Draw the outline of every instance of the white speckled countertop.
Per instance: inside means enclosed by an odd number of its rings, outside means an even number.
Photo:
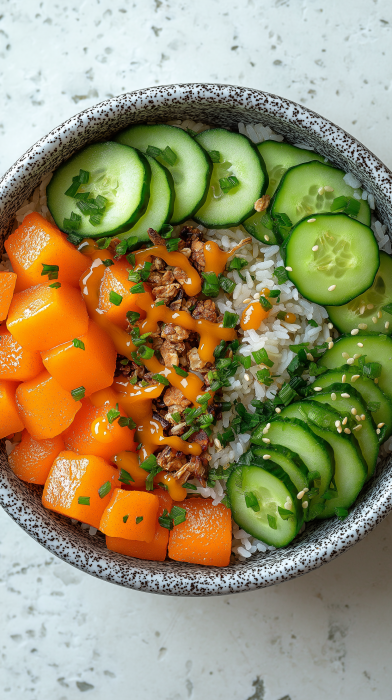
[[[218,599],[170,599],[122,589],[91,578],[53,558],[0,511],[0,698],[6,700],[77,700],[81,698],[131,700],[306,700],[338,698],[390,700],[390,666],[392,635],[392,518],[387,519],[373,534],[336,561],[300,579],[270,589]],[[392,142],[390,135],[392,76],[392,5],[390,0],[242,0],[197,0],[94,0],[60,4],[54,0],[0,0],[0,172],[4,172],[35,140],[72,114],[109,96],[150,85],[194,81],[224,82],[266,89],[305,104],[352,132],[392,168]]]

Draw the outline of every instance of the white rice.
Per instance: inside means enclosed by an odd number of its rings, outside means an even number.
[[[211,439],[212,445],[209,450],[211,457],[210,466],[226,468],[238,459],[249,447],[251,434],[240,434],[224,448],[218,448],[214,441],[218,432],[223,433],[237,415],[233,404],[237,398],[251,414],[256,410],[250,405],[253,399],[273,398],[284,382],[291,379],[286,369],[295,354],[288,348],[292,344],[306,342],[316,345],[325,341],[334,331],[328,330],[328,315],[325,309],[302,298],[291,280],[279,285],[273,274],[275,268],[283,265],[279,245],[265,246],[254,240],[239,250],[238,256],[249,261],[249,268],[242,271],[245,281],[241,279],[237,271],[229,272],[227,276],[237,284],[232,298],[228,298],[222,291],[215,301],[220,312],[233,311],[240,315],[246,306],[245,299],[251,298],[264,287],[281,290],[280,303],[273,306],[269,315],[257,330],[250,330],[243,333],[240,353],[246,357],[251,357],[251,366],[247,371],[241,366],[231,381],[231,386],[223,390],[223,400],[231,403],[232,407],[217,424]],[[244,532],[233,520],[233,535],[232,550],[234,558],[244,561],[256,553],[265,553],[276,549]],[[46,188],[52,176],[50,173],[34,191],[32,197],[24,202],[16,214],[16,225],[20,224],[26,215],[34,211],[41,213],[48,221],[54,222],[47,207]],[[246,236],[244,229],[237,227],[220,230],[208,230],[200,225],[206,240],[216,240],[224,250],[229,250]],[[274,363],[270,373],[280,375],[269,388],[254,379],[259,368],[252,356],[252,352],[264,348]],[[259,124],[248,124],[238,123],[238,132],[247,136],[254,144],[266,140],[284,141],[284,137],[274,132],[270,127]],[[225,498],[225,480],[217,481],[214,488],[201,486],[197,480],[192,480],[197,493],[206,498],[212,498],[214,506]],[[380,249],[392,254],[392,246],[385,226],[373,214],[371,225]],[[354,189],[353,197],[367,200],[371,209],[375,208],[374,195],[365,191],[357,193],[362,184],[353,174],[347,173],[344,177],[345,183]],[[199,133],[211,127],[205,124],[191,120],[173,120],[168,124]],[[296,321],[292,325],[276,318],[279,311],[291,312],[296,315]],[[381,447],[379,460],[392,450],[392,437]],[[3,255],[0,261],[0,270],[11,269],[7,255]],[[91,537],[97,533],[96,529],[82,523],[81,528],[88,530]],[[304,143],[295,143],[297,147],[308,150],[313,148]],[[318,324],[316,328],[309,325],[307,320],[315,320]],[[13,444],[8,442],[7,451],[11,451]]]

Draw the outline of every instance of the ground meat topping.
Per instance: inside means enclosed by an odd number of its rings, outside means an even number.
[[[188,279],[188,275],[179,267],[174,267],[173,272],[174,277],[182,286],[186,283]]]
[[[171,300],[176,296],[180,287],[179,283],[175,283],[171,284],[163,285],[153,287],[152,292],[153,296],[157,299]]]
[[[198,319],[203,319],[215,323],[217,320],[216,308],[214,300],[208,299],[204,301],[197,301],[196,307],[192,313],[193,318]]]
[[[174,344],[166,340],[165,340],[160,348],[160,352],[166,367],[170,368],[174,365],[178,366],[179,360],[178,352],[185,352],[185,345],[181,342]]]
[[[169,386],[166,390],[163,397],[164,404],[168,407],[173,406],[177,406],[182,410],[187,407],[192,403],[186,398],[180,390],[173,386]]]
[[[197,371],[201,369],[205,366],[206,363],[200,358],[197,348],[195,348],[195,347],[188,351],[187,356],[191,370]]]
[[[176,325],[172,323],[167,323],[164,327],[161,333],[162,337],[173,343],[184,340],[189,338],[190,332],[180,326]]]
[[[176,471],[181,469],[186,462],[186,456],[182,451],[177,451],[168,444],[157,456],[157,462],[159,466],[163,469],[167,471]]]
[[[157,246],[166,246],[165,240],[153,229],[149,228],[147,231],[149,237],[152,243]]]

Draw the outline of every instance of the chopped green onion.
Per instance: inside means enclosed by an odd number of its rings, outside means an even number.
[[[111,483],[112,482],[108,481],[104,483],[98,490],[99,497],[102,499],[103,498],[110,492],[111,488]]]
[[[168,512],[165,508],[162,514],[158,519],[158,524],[159,522],[160,526],[168,530],[172,530],[173,528],[173,521]]]
[[[80,185],[80,181],[78,176],[72,178],[73,181],[71,186],[66,190],[64,194],[69,197],[74,198]]]
[[[221,156],[219,151],[215,150],[210,150],[212,151],[208,151],[208,153],[213,163],[219,163],[220,161]]]
[[[115,291],[111,290],[109,296],[109,300],[113,305],[118,306],[120,305],[123,299],[123,297]]]
[[[126,254],[128,247],[127,240],[123,240],[116,246],[115,250],[116,256],[115,255],[116,258],[121,257],[121,256]]]
[[[179,506],[174,505],[171,510],[170,515],[172,517],[174,526],[176,526],[180,524],[186,520],[186,509],[182,508]]]
[[[141,278],[141,276],[140,271],[132,271],[134,270],[130,271],[128,276],[128,280],[133,282],[136,283],[140,282]]]
[[[137,351],[132,351],[131,354],[132,359],[137,365],[142,366],[143,364],[138,355]]]
[[[120,417],[120,412],[118,409],[118,402],[115,409],[110,409],[107,413],[107,419],[110,425],[111,424],[116,420],[116,419]]]
[[[217,275],[213,272],[203,272],[202,276],[205,280],[202,287],[202,292],[207,296],[211,298],[217,297],[219,293],[219,281]]]
[[[288,280],[288,276],[285,267],[281,266],[277,267],[276,267],[273,273],[273,275],[277,278],[278,284],[282,284]]]
[[[149,359],[153,357],[154,356],[154,352],[153,348],[150,347],[145,345],[143,345],[139,347],[139,356],[144,359]]]
[[[248,356],[237,355],[236,357],[243,366],[245,370],[248,370],[251,366],[251,358],[252,357]]]
[[[155,455],[152,454],[144,460],[140,465],[140,467],[146,471],[150,472],[158,467],[157,459],[156,459]]]
[[[274,363],[269,358],[267,352],[264,348],[251,352],[256,363],[259,364],[264,364],[269,367],[272,367]]]
[[[129,323],[132,324],[136,323],[137,319],[138,321],[140,317],[140,313],[133,311],[129,311],[126,313],[126,317]]]
[[[161,155],[162,154],[162,150],[160,148],[150,145],[147,147],[146,154],[149,155],[151,157],[155,158]]]
[[[197,490],[197,486],[193,484],[187,483],[186,483],[182,485],[183,487],[189,490]]]
[[[158,382],[163,385],[168,386],[170,385],[168,378],[158,373],[153,375],[152,374],[152,379]]]
[[[140,272],[140,276],[143,281],[147,281],[148,277],[149,277],[152,265],[152,263],[150,262],[145,262],[143,268]]]
[[[344,196],[340,196],[336,198],[335,198],[331,204],[330,212],[331,211],[332,212],[337,211],[346,207],[348,203],[348,198]]]
[[[127,427],[131,430],[135,429],[136,427],[136,423],[132,420],[134,419],[125,416],[121,416],[118,420],[118,425],[121,427]]]
[[[102,214],[95,214],[90,216],[89,221],[92,225],[96,226],[101,224],[102,220]]]
[[[218,359],[224,355],[226,353],[227,345],[226,341],[222,340],[221,340],[219,344],[216,347],[213,354],[216,359]]]
[[[276,530],[277,528],[277,522],[275,517],[269,514],[267,514],[267,518],[269,527],[272,529]]]
[[[75,401],[78,401],[84,398],[85,396],[85,389],[83,386],[77,387],[79,388],[74,389],[70,392]]]
[[[82,192],[76,193],[74,198],[78,200],[85,201],[89,200],[90,192],[86,191],[87,192]]]
[[[68,233],[67,238],[68,241],[75,246],[79,246],[83,239],[84,238],[80,236],[75,233]]]
[[[129,517],[129,514],[125,515],[123,517],[123,522],[126,523]]]
[[[251,508],[254,512],[259,512],[260,510],[260,505],[256,496],[253,492],[249,492],[244,494],[245,496],[245,503],[247,508]]]
[[[279,505],[278,508],[278,512],[280,516],[283,520],[288,520],[289,518],[294,516],[294,512],[284,508],[281,508]]]
[[[106,267],[108,267],[114,265],[114,261],[112,259],[108,258],[109,259],[102,260],[103,265]]]
[[[219,274],[219,284],[221,288],[221,289],[228,294],[232,294],[236,286],[236,283],[228,278],[221,274],[220,276]]]
[[[90,497],[78,497],[78,504],[83,505],[91,506],[90,505]]]
[[[118,479],[120,483],[129,484],[135,481],[128,471],[122,468],[120,468],[120,472],[119,477]]]
[[[269,298],[276,298],[280,296],[281,292],[281,290],[279,289],[275,290],[271,290],[268,295]]]
[[[286,406],[297,396],[297,392],[293,390],[293,388],[288,384],[284,383],[281,389],[278,394],[279,398],[283,403]]]
[[[56,282],[54,283],[49,285],[49,288],[52,288],[57,289],[61,287],[61,283],[60,282]]]
[[[89,172],[84,170],[80,169],[79,174],[79,180],[80,184],[87,184],[89,180],[90,174]]]
[[[241,270],[249,264],[248,261],[242,258],[238,257],[234,257],[234,258],[230,260],[228,264],[227,263],[226,268],[228,271],[237,270]]]
[[[160,299],[156,301],[155,302],[155,307],[165,305],[165,301],[164,299]]]
[[[157,485],[166,491],[168,491],[168,485],[163,482],[158,482]]]
[[[46,276],[47,274],[49,279],[56,279],[58,278],[59,266],[57,265],[50,265],[42,263],[43,269],[41,273],[41,276]]]
[[[161,237],[165,239],[170,238],[172,233],[174,229],[170,224],[166,224],[161,228],[160,233]]]
[[[318,327],[318,323],[313,319],[308,319],[307,322],[309,326],[310,324],[310,326],[315,328]]]
[[[272,378],[268,369],[264,368],[256,372],[256,377],[259,382],[265,384],[266,386],[270,386],[273,382],[273,378]]]
[[[173,369],[175,370],[176,374],[183,377],[187,377],[188,376],[188,372],[187,372],[183,369],[180,367],[176,365],[173,365]]]
[[[137,376],[133,376],[129,378],[129,382],[131,385],[135,385],[136,384],[138,380]]]
[[[63,227],[67,232],[70,231],[75,231],[79,229],[81,225],[82,221],[82,217],[74,212],[71,212],[70,217],[69,219],[65,218],[64,217],[63,223]]]
[[[166,243],[166,247],[168,252],[173,252],[178,250],[178,246],[181,240],[180,238],[170,238],[172,239],[167,239]]]
[[[176,163],[177,159],[177,156],[169,146],[166,146],[166,147],[161,153],[162,158],[170,165],[172,166]]]
[[[229,411],[231,408],[231,402],[222,402],[220,407],[220,411],[223,412]]]
[[[102,238],[97,240],[97,244],[99,249],[107,249],[109,246],[111,242],[111,238],[107,237],[106,238]]]
[[[135,256],[133,253],[129,253],[126,257],[127,262],[133,267],[134,267],[136,261]]]
[[[347,215],[355,217],[359,214],[360,208],[360,201],[354,198],[349,198],[349,200],[344,210]]]
[[[138,282],[140,283],[136,284],[132,287],[130,289],[131,294],[137,294],[144,293],[145,291],[144,287],[142,282]]]
[[[228,177],[219,179],[219,181],[220,187],[223,193],[227,193],[232,189],[240,184],[239,181],[236,176],[233,175]]]
[[[206,393],[201,394],[196,397],[196,402],[202,405],[205,404],[207,404],[212,397],[210,393],[208,392],[204,392]]]
[[[84,342],[77,338],[74,338],[72,342],[74,347],[77,348],[84,350],[85,350],[85,347]]]
[[[222,324],[224,329],[225,328],[234,328],[237,324],[239,320],[239,316],[237,314],[228,312],[229,311],[225,311]]]
[[[137,516],[136,519],[136,524],[140,524],[143,520],[144,519],[143,516]]]
[[[181,421],[181,414],[178,412],[175,412],[171,413],[171,416],[176,423],[182,422]]]
[[[263,296],[260,296],[259,298],[259,302],[261,305],[263,309],[267,311],[271,309],[272,307],[271,303]]]

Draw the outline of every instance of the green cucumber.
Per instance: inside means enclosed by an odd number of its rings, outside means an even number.
[[[212,174],[205,203],[198,210],[194,219],[208,228],[220,228],[238,225],[254,211],[254,204],[266,191],[268,184],[268,177],[264,163],[257,149],[248,138],[240,134],[230,132],[224,129],[210,129],[199,134],[194,138],[200,146],[213,156],[214,161]],[[230,177],[234,177],[233,181],[229,183]],[[228,189],[231,184],[235,185]]]
[[[271,203],[270,211],[272,218],[276,218],[278,214],[286,214],[293,225],[303,218],[311,216],[317,213],[330,213],[334,200],[340,197],[353,198],[354,192],[361,197],[362,189],[355,190],[344,182],[345,173],[341,170],[317,161],[313,161],[290,168],[282,178]],[[370,205],[364,200],[358,199],[359,209],[356,219],[369,227],[371,220]],[[325,186],[333,190],[319,194]]]
[[[371,414],[375,425],[385,423],[385,430],[384,439],[386,440],[392,433],[392,402],[370,378],[358,375],[358,369],[356,366],[344,365],[341,367],[327,371],[323,374],[318,376],[312,385],[312,389],[320,388],[324,389],[331,384],[338,382],[347,382],[351,386],[355,386],[356,391],[361,395],[364,402]]]
[[[348,418],[346,425],[347,429],[351,430],[353,436],[356,440],[363,457],[367,465],[368,471],[367,480],[371,477],[375,470],[379,449],[379,443],[375,425],[370,413],[368,411],[360,393],[356,391],[353,385],[341,382],[332,384],[326,388],[325,392],[317,392],[310,400],[329,405],[341,414]],[[365,420],[357,420],[353,414],[354,409],[358,418],[365,415]],[[342,432],[346,427],[342,425]]]
[[[354,361],[354,365],[358,365],[358,358],[362,355],[366,355],[366,363],[377,362],[382,365],[382,369],[380,377],[376,380],[376,384],[387,397],[392,401],[392,338],[383,334],[362,333],[354,336],[342,336],[336,341],[331,349],[326,351],[317,363],[330,369],[340,367],[341,363],[347,359],[347,353],[351,359],[355,355],[359,356]],[[360,342],[362,347],[357,346]]]
[[[278,465],[288,476],[297,490],[298,493],[305,488],[309,487],[308,475],[309,471],[297,454],[285,447],[277,445],[272,446],[267,444],[264,446],[253,447],[252,454],[258,460],[257,463],[265,469],[269,470],[270,466]],[[269,455],[270,459],[263,460],[264,455]]]
[[[341,333],[349,333],[353,329],[358,328],[358,324],[362,324],[360,329],[392,335],[392,257],[380,250],[380,265],[372,286],[343,306],[327,306],[326,309],[332,322]],[[391,305],[391,313],[385,311],[383,306]],[[367,325],[363,329],[363,324]]]
[[[268,173],[269,183],[266,193],[268,196],[272,197],[282,177],[288,169],[297,165],[314,160],[324,162],[324,157],[306,149],[302,149],[287,143],[268,140],[256,145],[263,159]],[[244,229],[251,235],[262,243],[270,245],[277,244],[280,240],[272,229],[272,221],[266,212],[256,212],[243,222]]]
[[[234,521],[250,535],[268,544],[278,548],[289,544],[298,533],[303,523],[303,510],[300,503],[296,497],[296,490],[284,471],[278,467],[272,468],[268,471],[258,466],[250,465],[239,465],[231,474],[227,483],[227,489]]]
[[[118,134],[115,140],[120,143],[132,146],[149,155],[155,154],[156,159],[169,170],[173,178],[175,191],[175,198],[171,224],[178,224],[191,217],[198,210],[205,199],[211,175],[212,165],[209,157],[193,138],[182,129],[172,126],[161,124],[155,125],[139,125],[131,127]]]
[[[127,229],[137,221],[146,209],[149,196],[150,168],[146,159],[134,149],[114,142],[105,142],[91,145],[81,150],[59,167],[55,172],[47,188],[47,199],[48,207],[57,225],[61,230],[69,233],[74,231],[82,237],[95,237],[112,236]],[[73,178],[79,176],[80,170],[88,172],[88,181],[78,187],[78,193],[90,193],[90,201],[99,195],[106,198],[107,204],[100,219],[100,223],[92,224],[90,215],[84,215],[79,207],[84,205],[83,200],[64,194],[72,186]],[[72,213],[80,216],[79,226],[71,227],[63,220],[70,221]]]
[[[313,302],[322,305],[343,305],[369,288],[373,282],[379,266],[379,250],[372,229],[344,214],[318,214],[303,220],[294,226],[287,242],[285,263],[288,275],[303,296]]]
[[[147,231],[149,227],[159,232],[162,228],[170,219],[172,214],[174,202],[174,186],[173,179],[168,169],[163,166],[156,160],[149,156],[145,155],[151,169],[150,196],[147,208],[145,212],[134,225],[131,229],[116,236],[121,240],[137,237],[141,242],[150,240]]]
[[[257,428],[251,438],[251,443],[265,447],[264,438],[270,439],[271,446],[279,445],[288,448],[293,451],[299,456],[310,472],[318,472],[320,476],[320,493],[323,493],[329,487],[333,474],[333,467],[326,444],[324,441],[317,438],[303,421],[299,420],[286,420],[283,418],[279,417],[273,419],[270,423],[264,424]]]

